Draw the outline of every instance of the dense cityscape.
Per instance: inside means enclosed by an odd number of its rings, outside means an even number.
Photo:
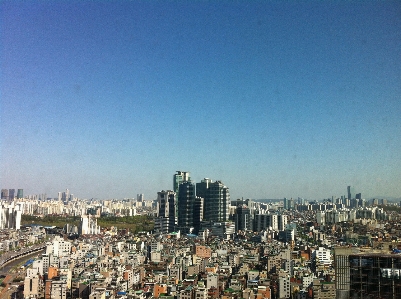
[[[379,299],[401,299],[401,0],[325,1],[238,0],[198,1],[127,0],[94,1],[0,0],[0,191],[0,299]]]
[[[350,186],[344,186],[345,195],[310,202],[302,198],[274,200],[231,199],[229,189],[222,181],[206,178],[198,182],[193,182],[188,171],[177,171],[173,176],[172,190],[157,191],[157,198],[151,200],[140,194],[135,198],[105,200],[79,199],[68,191],[58,193],[58,198],[48,198],[45,194],[24,196],[23,189],[1,189],[2,206],[0,211],[1,251],[0,263],[3,267],[16,260],[21,262],[3,277],[1,297],[59,299],[75,298],[90,299],[146,299],[150,298],[189,299],[219,298],[223,299],[304,298],[401,298],[401,232],[399,203],[389,202],[385,199],[366,200]],[[48,218],[66,220],[63,226],[38,224]],[[140,219],[142,226],[130,226],[128,219]],[[27,262],[22,258],[34,254]],[[70,219],[78,219],[78,224],[72,223]],[[104,226],[108,218],[113,221]]]

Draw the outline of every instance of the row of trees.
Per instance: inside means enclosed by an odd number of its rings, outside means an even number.
[[[153,217],[146,215],[139,215],[135,216],[126,216],[122,217],[112,216],[104,216],[97,218],[97,222],[100,227],[105,228],[109,228],[113,226],[119,229],[128,229],[132,232],[146,231],[150,231],[154,229],[154,224]],[[45,226],[54,226],[62,228],[67,224],[79,226],[80,220],[80,216],[72,216],[50,215],[43,216],[27,215],[22,215],[21,224],[24,225],[28,225],[35,224]]]

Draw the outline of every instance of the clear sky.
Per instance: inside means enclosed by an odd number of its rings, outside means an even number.
[[[377,196],[401,197],[401,1],[70,1],[0,1],[1,90],[0,188],[23,188],[25,194],[45,193],[52,198],[67,188],[79,198],[128,198],[144,192],[146,200],[155,198],[159,190],[173,189],[173,175],[177,170],[188,171],[197,183],[204,177],[222,181],[230,188],[231,198],[268,198],[299,197],[319,199],[346,194],[346,186],[351,185],[366,198]]]

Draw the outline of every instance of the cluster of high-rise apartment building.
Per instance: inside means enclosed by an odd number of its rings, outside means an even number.
[[[201,224],[207,222],[212,223],[229,221],[230,201],[229,189],[220,181],[213,181],[206,178],[198,183],[192,183],[189,172],[178,171],[174,176],[173,186],[174,190],[160,191],[157,195],[157,216],[155,220],[156,229],[162,232],[171,232],[177,230],[188,233],[197,233],[203,228]]]
[[[172,190],[158,191],[156,200],[145,200],[144,194],[138,194],[136,199],[112,200],[79,200],[67,190],[50,199],[44,194],[1,201],[0,220],[6,230],[0,233],[1,249],[8,253],[30,243],[37,243],[48,238],[47,228],[26,227],[13,231],[8,228],[17,228],[12,219],[20,219],[21,214],[42,215],[79,215],[82,221],[78,227],[67,225],[59,232],[65,236],[46,243],[46,252],[35,260],[25,273],[23,297],[27,298],[64,299],[71,297],[90,299],[142,299],[166,297],[166,299],[233,299],[294,298],[298,299],[357,298],[398,298],[401,293],[401,241],[401,216],[395,212],[387,212],[377,205],[385,200],[372,200],[371,205],[349,186],[346,195],[317,202],[309,202],[301,198],[284,200],[277,202],[256,202],[249,199],[230,200],[229,188],[219,180],[204,179],[199,182],[192,182],[189,172],[177,171],[173,177]],[[154,215],[155,225],[153,231],[136,234],[111,228],[99,228],[97,218],[104,216],[129,216],[137,214]],[[68,239],[71,233],[79,235]]]
[[[21,206],[13,202],[11,203],[2,203],[0,206],[0,229],[20,229],[21,221],[21,214],[22,216]]]
[[[157,213],[155,219],[155,232],[168,233],[175,231],[179,231],[182,233],[201,234],[210,233],[223,236],[227,238],[232,238],[233,234],[239,231],[260,231],[264,229],[272,229],[286,231],[287,217],[284,213],[272,212],[268,211],[267,206],[248,199],[247,200],[239,199],[235,201],[230,200],[229,188],[219,180],[216,181],[206,178],[197,183],[192,182],[190,176],[190,172],[177,171],[173,180],[173,190],[163,190],[157,193]],[[293,234],[292,229],[288,230],[287,235],[290,239]]]
[[[23,189],[18,189],[16,193],[14,189],[1,189],[1,197],[2,201],[0,203],[0,229],[6,229],[4,228],[15,229],[20,229],[22,211],[21,207],[18,203],[14,202],[16,199],[23,199]]]
[[[1,189],[1,199],[4,200],[9,200],[11,201],[15,199],[15,198],[19,199],[23,198],[23,189],[17,189],[17,192],[15,192],[15,189]]]

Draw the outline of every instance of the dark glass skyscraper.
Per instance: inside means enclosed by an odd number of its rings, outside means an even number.
[[[355,198],[355,191],[353,187],[349,186],[347,186],[347,192],[348,200],[352,200],[350,199]]]
[[[210,179],[205,178],[201,183],[196,183],[196,196],[203,197],[204,199],[204,220],[209,221],[224,222],[229,220],[229,211],[230,201],[229,188],[224,185],[221,181],[212,182]]]
[[[11,200],[11,201],[15,199],[15,189],[9,189],[9,200]]]
[[[174,193],[175,191],[177,195],[179,191],[179,186],[182,182],[189,181],[190,181],[190,173],[188,172],[180,171],[176,171],[176,174],[174,174],[173,189]]]
[[[236,209],[235,220],[236,231],[241,230],[241,231],[248,230],[252,230],[252,223],[251,219],[250,210],[245,204],[239,204],[241,205],[237,205]]]
[[[189,229],[193,227],[194,222],[193,219],[194,215],[195,195],[195,185],[189,181],[185,181],[179,185],[178,190],[178,197],[177,201],[178,207],[178,228],[184,232],[189,232]]]
[[[1,192],[1,199],[8,199],[8,189],[2,189]]]
[[[175,192],[176,196],[176,200],[175,204],[176,208],[176,217],[178,217],[179,213],[178,209],[178,205],[179,189],[179,185],[184,182],[189,181],[190,181],[190,173],[188,172],[180,171],[176,171],[176,174],[174,174],[173,183],[173,191]]]

